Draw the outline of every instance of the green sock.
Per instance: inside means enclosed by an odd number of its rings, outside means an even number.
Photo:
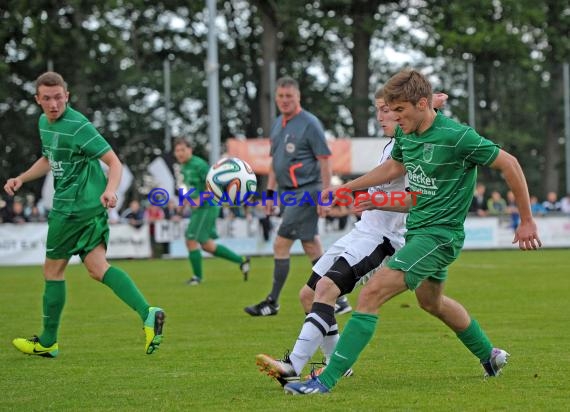
[[[189,251],[189,259],[194,275],[200,279],[202,279],[203,275],[202,268],[202,256],[200,248],[195,250],[193,250]]]
[[[148,314],[148,310],[150,306],[143,295],[139,290],[133,281],[126,272],[118,268],[111,266],[105,273],[102,282],[103,283],[113,290],[113,291],[120,299],[137,312],[143,321],[144,322]]]
[[[61,315],[66,299],[66,286],[65,281],[46,280],[43,298],[43,331],[39,339],[40,343],[45,347],[48,347],[57,342],[57,336]]]
[[[491,355],[493,347],[489,339],[483,331],[478,323],[475,319],[472,319],[470,325],[464,331],[457,333],[457,336],[466,347],[477,357],[482,361],[485,361],[489,359]]]
[[[214,256],[221,257],[223,258],[239,264],[243,262],[244,258],[222,245],[217,245],[216,249],[214,252]]]
[[[333,354],[328,365],[318,379],[328,388],[332,389],[345,372],[355,363],[359,356],[373,336],[378,320],[378,315],[366,314],[358,312],[353,312],[351,319],[347,322],[346,326],[340,337]]]

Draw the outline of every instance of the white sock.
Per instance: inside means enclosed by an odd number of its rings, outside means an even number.
[[[324,320],[314,313],[310,313],[307,317],[292,351],[289,356],[296,373],[300,375],[304,367],[309,361],[322,343],[330,328]]]
[[[329,364],[331,356],[334,352],[337,343],[340,337],[338,331],[338,324],[334,324],[330,329],[330,332],[337,331],[337,333],[329,334],[325,336],[321,344],[321,349],[326,359],[326,363]]]

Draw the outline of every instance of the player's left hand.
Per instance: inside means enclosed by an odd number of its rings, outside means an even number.
[[[100,200],[102,204],[105,208],[112,208],[116,207],[118,198],[115,192],[109,191],[107,190],[101,195]]]
[[[516,229],[514,238],[512,243],[514,244],[518,242],[520,250],[535,250],[542,246],[541,240],[540,240],[535,222],[531,219],[530,221],[521,222],[518,228]]]

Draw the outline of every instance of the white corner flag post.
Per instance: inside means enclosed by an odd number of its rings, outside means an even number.
[[[211,165],[219,160],[220,154],[220,115],[219,92],[219,71],[217,41],[217,34],[215,22],[216,18],[216,0],[207,0],[208,12],[208,45],[206,69],[208,81],[208,103],[209,125],[210,153],[209,159]]]

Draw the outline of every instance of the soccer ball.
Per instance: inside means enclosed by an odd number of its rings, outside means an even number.
[[[256,177],[250,165],[244,161],[238,158],[233,157],[231,158],[222,158],[210,168],[206,178],[206,190],[213,193],[215,200],[225,202],[228,204],[239,205],[248,200],[257,189],[257,182]]]

